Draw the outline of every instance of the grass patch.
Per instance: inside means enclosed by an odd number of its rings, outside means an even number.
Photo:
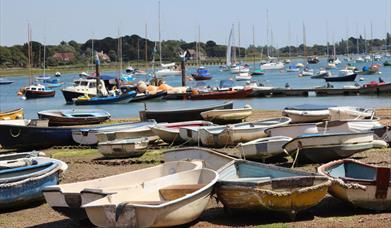
[[[77,157],[100,156],[100,153],[96,150],[98,149],[62,149],[58,150],[55,150],[49,151],[50,155],[54,158],[58,158],[63,157],[61,158],[68,157]]]

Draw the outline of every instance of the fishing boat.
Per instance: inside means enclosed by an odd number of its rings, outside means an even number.
[[[237,160],[228,164],[219,170],[219,179],[216,185],[215,190],[218,198],[223,204],[225,209],[232,213],[237,209],[264,210],[288,214],[294,217],[297,213],[312,207],[320,203],[322,199],[326,196],[328,188],[331,183],[327,178],[318,174],[285,168],[276,166],[241,160]]]
[[[29,205],[33,202],[42,200],[43,196],[42,189],[49,185],[59,184],[61,175],[67,168],[67,165],[63,162],[55,159],[40,157],[32,158],[35,162],[31,165],[20,167],[0,170],[0,209],[8,209],[16,207]]]
[[[196,100],[216,99],[239,99],[248,97],[252,92],[252,88],[245,88],[241,90],[236,90],[220,91],[216,91],[202,92],[195,90],[194,89],[189,97],[189,99]]]
[[[335,106],[325,105],[320,105],[302,104],[304,105],[290,106],[286,107],[282,112],[282,115],[288,117],[292,119],[292,123],[316,122],[322,121],[328,119],[329,115],[329,111],[328,108],[333,107]]]
[[[390,168],[377,166],[366,164],[356,160],[350,159],[344,159],[330,162],[317,168],[319,173],[329,178],[332,182],[332,184],[329,188],[329,193],[337,198],[361,208],[378,211],[382,211],[391,209],[391,200],[388,192],[390,192]]]
[[[327,110],[329,110],[329,120],[351,120],[356,119],[354,120],[361,119],[373,119],[375,115],[375,114],[374,110],[370,109],[356,107],[350,106],[344,106],[340,107],[331,107]]]
[[[52,126],[77,125],[97,124],[108,120],[112,116],[107,111],[99,109],[61,109],[59,110],[47,110],[38,112],[39,119],[49,119],[49,125]]]
[[[0,79],[0,85],[5,85],[12,84],[14,81],[9,80],[1,78]]]
[[[230,125],[218,126],[205,127],[198,130],[199,137],[203,146],[216,147],[235,146],[239,143],[243,143],[251,141],[256,139],[261,138],[266,136],[265,129],[275,126],[288,125],[291,118],[283,117],[279,118],[267,119],[254,122],[248,122]]]
[[[250,80],[252,79],[252,75],[247,72],[243,72],[236,74],[234,77],[236,81],[245,81]]]
[[[244,108],[230,109],[219,109],[202,112],[201,115],[202,116],[204,120],[210,121],[214,123],[220,124],[235,123],[241,122],[251,115],[252,113],[252,107],[248,104],[243,107]]]
[[[172,144],[178,144],[186,142],[180,137],[180,128],[185,127],[199,127],[210,126],[213,124],[210,122],[201,120],[197,120],[195,121],[176,122],[170,123],[162,123],[151,127],[153,133],[156,135],[165,142],[171,145]]]
[[[198,71],[194,74],[191,74],[193,78],[197,81],[205,80],[209,80],[212,79],[212,75],[211,77],[208,71],[205,67],[200,67],[196,70]]]
[[[138,94],[134,91],[130,91],[128,92],[110,96],[94,96],[96,97],[83,96],[79,97],[74,100],[74,104],[77,105],[94,105],[113,104],[113,103],[122,104],[128,103]]]
[[[373,132],[363,132],[359,133],[345,132],[341,133],[328,133],[306,134],[300,135],[283,145],[283,149],[289,153],[292,157],[300,163],[318,163],[327,162],[338,159],[349,157],[356,153],[364,151],[373,148]]]
[[[25,121],[24,125],[14,125],[11,123],[6,123],[0,124],[0,146],[4,149],[31,149],[48,148],[54,146],[65,146],[74,145],[75,143],[72,138],[72,130],[77,130],[77,128],[55,127],[48,127],[48,121],[38,120],[32,120],[30,121]]]
[[[340,70],[339,76],[330,76],[322,78],[325,79],[326,82],[331,82],[348,81],[354,81],[357,75],[357,74],[350,70],[344,69],[345,70]]]
[[[10,120],[23,119],[24,115],[24,111],[23,108],[20,108],[16,109],[3,112],[0,112],[0,120]]]
[[[185,109],[158,110],[148,110],[140,111],[139,114],[141,120],[145,120],[152,119],[156,120],[156,122],[177,122],[184,121],[201,120],[203,119],[200,113],[203,112],[216,109],[233,109],[233,103],[232,101],[226,102],[222,104],[217,104],[208,106]]]
[[[173,226],[186,224],[197,219],[206,208],[211,197],[214,184],[217,182],[218,176],[217,172],[209,169],[198,169],[166,176],[135,185],[131,188],[126,189],[119,191],[115,194],[103,198],[84,205],[83,206],[91,222],[98,227],[142,227]]]
[[[43,98],[54,97],[55,95],[55,90],[49,89],[44,86],[44,85],[39,84],[35,84],[21,89],[20,92],[26,99]]]
[[[49,186],[43,189],[43,194],[47,203],[52,209],[76,221],[85,220],[87,216],[84,209],[81,207],[85,204],[104,197],[111,194],[115,188],[126,185],[130,186],[140,184],[160,177],[203,167],[198,163],[194,163],[186,161],[171,161],[153,167],[127,172],[121,174],[85,181]],[[93,192],[89,192],[88,189],[93,189]]]
[[[101,141],[98,145],[98,150],[104,157],[109,158],[119,158],[140,157],[146,152],[149,141],[149,139],[147,138],[135,138],[133,139],[124,139],[102,142]]]
[[[252,159],[265,161],[265,159],[282,155],[286,155],[282,148],[283,145],[292,140],[292,138],[284,136],[275,136],[273,137],[269,137],[257,139],[250,141],[246,143],[239,143],[238,146],[239,154],[243,157],[247,159]]]
[[[66,103],[73,103],[73,100],[81,96],[83,96],[87,95],[91,97],[96,96],[97,92],[96,83],[96,79],[90,78],[80,78],[73,81],[73,85],[61,89],[63,95],[65,99]],[[100,81],[100,85],[99,90],[101,95],[108,95],[106,87],[107,82],[101,78]]]
[[[132,137],[136,137],[150,136],[151,134],[150,126],[157,124],[154,120],[145,120],[147,121],[135,122],[127,122],[115,124],[106,125],[102,126],[86,127],[78,129],[72,130],[72,137],[75,142],[81,145],[95,145],[99,142],[109,141],[117,139],[121,139],[115,135],[120,132],[121,136],[125,136],[130,138]]]

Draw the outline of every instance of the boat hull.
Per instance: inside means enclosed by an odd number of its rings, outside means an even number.
[[[12,110],[4,112],[0,112],[0,120],[10,120],[23,119],[24,113],[23,107],[18,109]]]
[[[82,125],[97,124],[103,122],[107,120],[111,117],[110,114],[106,113],[105,115],[101,115],[93,116],[93,114],[90,115],[92,116],[78,117],[69,117],[58,115],[54,115],[50,113],[42,112],[38,112],[38,115],[39,119],[48,119],[49,121],[49,125],[52,126],[61,126],[78,125]]]
[[[325,120],[329,117],[329,111],[327,110],[304,111],[294,110],[283,110],[282,114],[292,119],[291,123],[304,123],[319,122]]]
[[[354,81],[357,75],[358,74],[350,74],[352,75],[342,76],[336,76],[326,77],[322,78],[325,79],[326,82],[332,82],[349,81]]]
[[[148,144],[148,139],[142,139],[138,140],[118,140],[100,143],[98,145],[98,150],[104,157],[109,158],[121,158],[138,157],[142,156],[145,152],[147,148]]]
[[[220,124],[237,123],[241,122],[252,114],[252,108],[242,108],[244,109],[218,110],[213,110],[201,113],[202,116],[205,120],[210,121],[214,123]]]
[[[3,149],[31,149],[48,148],[53,146],[57,146],[74,145],[75,143],[72,138],[72,130],[75,128],[66,128],[44,127],[20,126],[4,125],[0,125],[0,144]]]
[[[54,90],[52,91],[36,91],[26,90],[25,94],[23,95],[27,98],[25,99],[29,99],[46,98],[53,97],[55,96],[55,92]]]
[[[239,144],[238,147],[240,153],[247,158],[254,159],[258,159],[265,160],[265,159],[286,154],[283,151],[282,146],[291,140],[293,139],[289,137],[280,136],[276,136],[278,137],[269,137],[248,142],[243,144]]]
[[[308,136],[298,137],[287,143],[282,147],[294,158],[296,157],[297,149],[300,148],[296,159],[301,163],[318,163],[327,162],[338,159],[349,157],[356,153],[370,149],[373,147],[373,132],[363,133],[349,133],[327,134],[317,134],[313,136]]]
[[[138,102],[154,99],[161,98],[167,94],[167,92],[165,91],[160,91],[154,94],[146,94],[142,96],[136,96],[131,100],[128,102]]]
[[[189,99],[196,100],[215,99],[239,99],[248,97],[252,92],[252,89],[245,89],[241,90],[224,91],[212,92],[208,92],[196,94],[191,94],[189,98]]]
[[[78,97],[86,95],[86,93],[74,91],[64,90],[66,89],[61,89],[62,93],[67,104],[73,104],[74,99],[77,99]],[[91,97],[96,96],[96,94],[88,94],[87,92],[87,95]]]
[[[175,110],[148,110],[140,111],[140,120],[154,119],[158,122],[173,122],[186,121],[199,120],[203,120],[203,119],[200,113],[203,112],[215,109],[232,109],[233,107],[233,102],[228,102],[220,105],[216,105],[200,108],[191,109]]]

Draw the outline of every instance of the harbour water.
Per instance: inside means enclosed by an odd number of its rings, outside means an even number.
[[[29,80],[27,76],[11,77],[14,83],[9,85],[0,85],[0,111],[8,110],[20,107],[24,108],[26,118],[37,118],[37,112],[42,110],[55,109],[76,108],[80,109],[85,108],[97,108],[104,109],[110,112],[114,118],[121,118],[138,116],[138,112],[144,109],[144,103],[115,104],[111,105],[85,106],[66,105],[62,94],[60,88],[56,88],[56,96],[51,98],[24,100],[17,95],[19,88],[27,85]],[[249,103],[254,109],[265,109],[269,110],[282,109],[288,105],[309,104],[323,104],[350,105],[371,108],[391,106],[391,96],[378,96],[374,95],[368,96],[335,96],[317,97],[311,93],[309,97],[283,97],[261,98],[251,98],[235,100],[234,107],[241,107]],[[309,77],[299,77],[297,72],[266,71],[264,76],[256,76],[252,79],[262,83],[266,86],[284,87],[287,82],[292,88],[308,88],[327,85],[323,79],[312,79]],[[188,108],[212,104],[223,101],[210,100],[198,101],[168,100],[153,100],[144,102],[148,109],[167,109]],[[391,82],[391,67],[385,67],[381,66],[381,74],[375,75],[358,75],[355,81],[361,85],[373,81],[377,81],[380,76],[386,82]],[[207,66],[208,70],[214,78],[206,83],[211,86],[217,86],[220,80],[234,78],[230,72],[220,72],[218,66]],[[170,86],[181,86],[181,76],[169,76],[164,79]],[[77,74],[63,74],[60,79],[65,82],[65,86],[71,85],[72,81],[80,76]],[[320,63],[314,65],[310,65],[316,72],[321,67],[326,67],[326,59],[321,59]],[[354,85],[355,82],[335,82],[331,84],[336,88],[340,88],[346,85]],[[371,63],[354,64],[360,70],[364,65],[369,66]],[[187,76],[196,70],[193,68],[187,68]],[[306,63],[301,59],[292,61],[291,66],[299,62]],[[188,81],[187,86],[194,86],[197,81]],[[337,67],[340,69],[347,65],[345,61]],[[119,72],[104,72],[103,74],[115,75]],[[136,79],[145,80],[145,76],[137,76]],[[337,74],[338,69],[334,69],[332,74]],[[246,82],[235,82],[240,85]],[[247,63],[253,68],[253,63]],[[259,64],[254,64],[258,68]],[[363,81],[358,80],[363,77]]]

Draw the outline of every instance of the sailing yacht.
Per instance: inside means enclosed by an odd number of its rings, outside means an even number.
[[[276,58],[277,57],[272,57],[268,56],[269,61],[265,63],[260,65],[261,70],[279,70],[284,69],[284,63],[283,63]]]
[[[167,64],[161,64],[161,69],[155,72],[156,76],[160,77],[169,76],[177,76],[181,75],[181,70],[179,70],[175,63],[171,63]]]

